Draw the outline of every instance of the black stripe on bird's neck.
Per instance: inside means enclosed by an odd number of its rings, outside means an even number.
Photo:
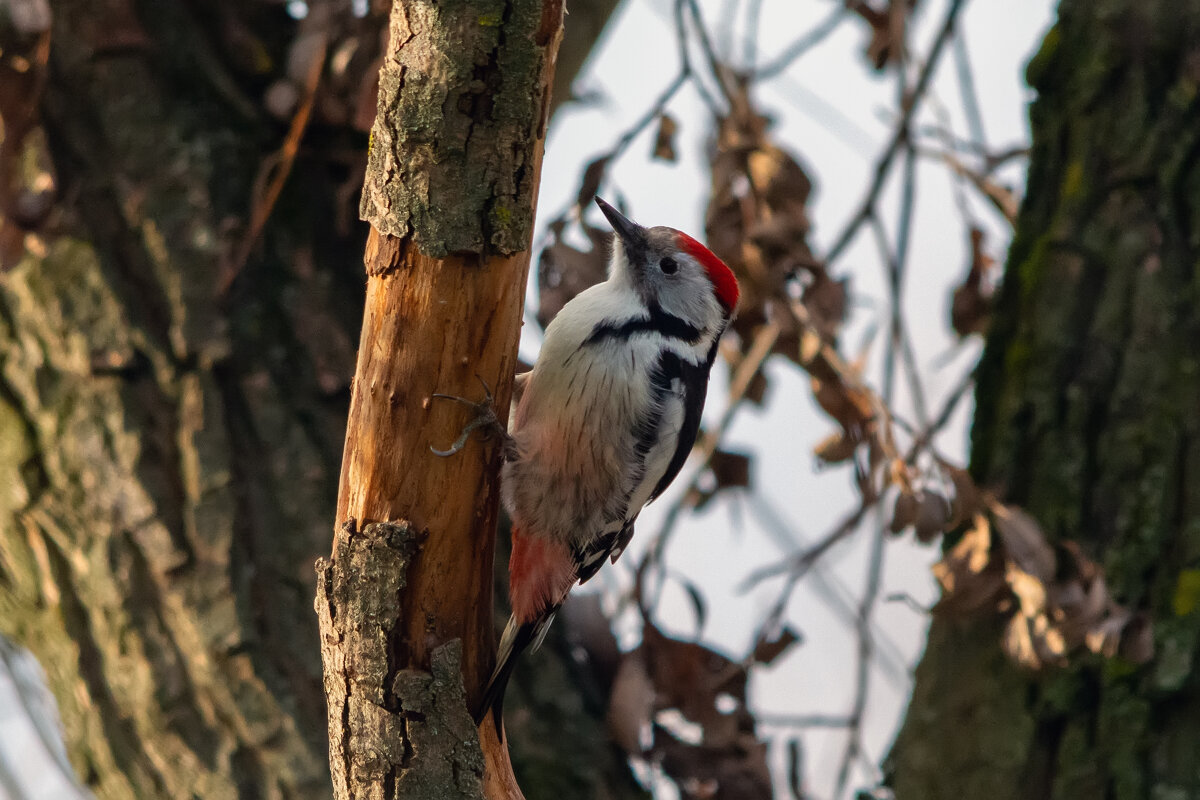
[[[619,324],[611,322],[602,322],[595,327],[582,344],[586,346],[610,338],[619,341],[627,340],[636,333],[643,332],[657,333],[665,337],[679,340],[691,345],[698,343],[705,332],[683,319],[663,310],[657,303],[651,303],[648,307],[649,314],[647,318],[632,319]]]

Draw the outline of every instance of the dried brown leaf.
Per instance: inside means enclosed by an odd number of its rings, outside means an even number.
[[[1060,630],[1052,624],[1045,614],[1038,614],[1031,621],[1033,641],[1039,660],[1046,665],[1061,667],[1066,665],[1067,644]]]
[[[803,293],[802,301],[809,312],[810,318],[820,335],[828,342],[835,342],[845,319],[849,279],[833,280],[822,271],[818,273]]]
[[[814,453],[821,461],[827,464],[841,463],[850,460],[853,456],[858,445],[859,444],[846,435],[844,431],[839,430],[829,435],[814,447]]]
[[[984,515],[976,515],[972,526],[932,569],[942,589],[943,595],[933,609],[933,613],[951,616],[967,616],[985,608],[992,607],[1008,593],[1003,566],[992,554],[990,525]]]
[[[961,338],[973,334],[985,332],[989,323],[992,303],[992,291],[987,279],[988,273],[995,267],[995,261],[984,251],[984,232],[978,228],[972,228],[970,233],[971,241],[971,259],[967,274],[963,281],[953,292],[951,306],[951,323],[954,330]]]
[[[750,477],[751,455],[718,449],[713,454],[709,463],[709,470],[714,480],[713,484],[701,492],[695,504],[696,509],[703,508],[718,492],[732,488],[744,488],[750,486]]]
[[[889,529],[893,534],[898,534],[916,521],[920,502],[915,493],[902,491],[898,495],[895,502]]]
[[[1044,612],[1046,608],[1047,593],[1045,584],[1035,576],[1028,573],[1021,569],[1010,561],[1006,566],[1005,579],[1010,589],[1019,602],[1020,612],[1026,616],[1031,618]]]
[[[871,38],[865,49],[865,54],[876,70],[882,70],[889,62],[899,57],[903,47],[903,14],[907,4],[907,0],[892,0],[885,11],[878,10],[864,0],[847,0],[846,7],[861,17],[870,26]],[[899,9],[899,14],[893,14],[893,5]],[[898,24],[892,17],[899,17]]]
[[[656,709],[676,708],[689,720],[705,726],[719,715],[715,700],[721,693],[728,693],[743,705],[746,698],[746,672],[738,663],[715,651],[697,643],[680,641],[666,636],[651,625],[644,630],[642,647],[651,679],[657,693]]]
[[[1056,567],[1056,557],[1053,549],[1048,543],[1036,520],[1019,508],[997,504],[992,508],[998,540],[1002,543],[1008,558],[1022,570],[1032,575],[1044,584],[1054,578]]]
[[[1134,615],[1125,629],[1121,638],[1119,650],[1120,656],[1135,664],[1146,664],[1153,659],[1155,651],[1153,628],[1150,618],[1145,613],[1139,613]]]
[[[1093,652],[1108,658],[1116,656],[1119,650],[1123,631],[1133,618],[1133,614],[1124,608],[1116,607],[1108,616],[1093,627],[1085,636],[1085,645]]]
[[[966,470],[952,465],[943,464],[942,469],[949,477],[954,487],[954,497],[951,506],[952,510],[950,518],[947,524],[947,529],[952,530],[960,526],[983,510],[983,503],[981,494],[974,481]]]
[[[838,377],[834,380],[822,380],[813,375],[811,382],[815,398],[824,411],[843,426],[848,431],[863,430],[875,413],[871,394],[865,388],[848,385]]]
[[[576,203],[579,208],[586,209],[595,197],[612,156],[606,155],[593,160],[585,169],[577,195]]]
[[[1103,577],[1103,569],[1084,552],[1078,543],[1069,539],[1059,543],[1059,548],[1068,557],[1058,565],[1060,570],[1067,574],[1076,576],[1086,584],[1089,584],[1098,577]]]
[[[918,507],[914,526],[916,538],[925,544],[932,541],[946,529],[951,512],[950,505],[946,498],[936,491],[926,489],[918,492]]]
[[[813,367],[821,353],[824,343],[818,334],[806,328],[801,333],[799,342],[798,353],[801,365],[807,368]],[[815,382],[813,388],[814,393],[818,390]],[[836,380],[836,372],[832,375]]]
[[[1033,635],[1030,624],[1030,619],[1021,614],[1014,614],[1010,619],[1001,638],[1001,646],[1006,655],[1019,666],[1031,670],[1037,670],[1041,668],[1043,663],[1034,644]]]
[[[1112,602],[1103,575],[1097,575],[1087,584],[1078,577],[1052,584],[1048,589],[1047,601],[1052,619],[1062,632],[1070,647],[1076,647],[1086,642],[1087,635],[1101,624]]]
[[[753,249],[753,258],[747,260],[757,267],[755,277],[758,283],[768,288],[771,293],[777,294],[782,290],[784,282],[796,267],[810,268],[817,263],[805,240],[810,226],[801,206],[797,206],[794,212],[772,212],[760,211],[765,215],[755,221],[748,229],[747,242]]]
[[[759,370],[752,377],[744,395],[745,400],[756,405],[761,406],[764,400],[766,391],[768,387],[768,379],[763,371]]]
[[[769,665],[801,639],[799,635],[789,627],[784,627],[777,637],[771,640],[761,640],[756,644],[752,658],[759,664]]]
[[[811,192],[812,183],[806,172],[788,152],[771,143],[763,143],[748,154],[746,160],[748,176],[755,191],[774,211],[786,210],[801,214]]]
[[[652,157],[674,163],[677,159],[677,155],[674,143],[675,135],[678,129],[678,123],[669,115],[663,112],[659,117]]]
[[[750,475],[751,455],[718,449],[710,460],[710,468],[717,482],[718,489],[731,488],[744,488],[750,486]]]

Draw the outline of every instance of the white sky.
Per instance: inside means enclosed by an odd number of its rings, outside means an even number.
[[[766,410],[741,410],[726,442],[728,449],[754,452],[752,501],[734,496],[684,518],[668,552],[668,563],[700,585],[709,600],[704,640],[738,658],[746,652],[758,622],[777,595],[778,581],[745,595],[735,588],[754,568],[779,560],[784,552],[755,508],[770,505],[799,541],[816,540],[856,505],[849,469],[815,471],[811,447],[835,427],[812,401],[806,374],[778,359],[767,368],[772,385]],[[894,129],[895,76],[874,73],[861,55],[869,35],[855,17],[756,94],[759,108],[775,118],[774,134],[804,165],[816,187],[809,211],[814,223],[813,250],[821,256],[863,199],[876,158]],[[648,109],[677,72],[671,0],[626,0],[575,86],[580,93],[598,92],[603,102],[560,110],[549,137],[539,207],[542,224],[574,200],[583,166],[606,150]],[[840,596],[842,609],[854,609],[866,578],[870,531],[865,529],[829,554],[820,573],[806,578],[792,598],[788,619],[805,637],[786,659],[759,673],[752,683],[753,703],[774,715],[796,713],[848,714],[853,694],[856,643],[847,613],[823,597]],[[917,170],[917,199],[904,303],[931,412],[936,410],[978,358],[978,341],[958,349],[948,323],[950,291],[967,266],[967,237],[946,167],[923,160]],[[1053,19],[1051,1],[973,0],[961,15],[989,146],[995,151],[1028,142],[1024,66]],[[701,236],[709,183],[705,149],[711,129],[704,104],[687,88],[668,107],[680,125],[677,165],[650,161],[654,125],[629,146],[600,192],[607,200],[623,194],[631,217],[645,225],[669,225]],[[878,764],[890,745],[910,690],[907,671],[919,657],[927,620],[903,602],[880,602],[874,613],[876,634],[891,642],[889,665],[873,669],[865,728],[866,760]],[[874,241],[867,228],[833,269],[836,276],[851,276],[855,302],[843,348],[856,350],[867,329],[887,315],[887,292]],[[758,46],[761,64],[826,18],[835,5],[828,0],[764,0]],[[937,598],[929,568],[938,549],[914,544],[910,535],[886,546],[883,596],[904,592],[926,607]],[[802,735],[811,796],[830,798],[846,737],[840,730],[810,729]],[[968,136],[952,49],[946,49],[934,78],[932,95],[960,137]],[[642,513],[633,546],[616,570],[605,570],[611,595],[629,585],[630,571],[675,495],[670,493]],[[660,612],[662,626],[685,638],[694,634],[694,614],[683,590],[666,593]],[[914,54],[922,59],[948,7],[948,0],[924,0],[916,20]],[[944,455],[964,462],[971,405],[967,400],[936,443]],[[973,201],[974,215],[988,231],[988,251],[1002,262],[1010,234],[1007,223],[985,203]],[[898,167],[880,205],[889,231],[894,233],[899,194]],[[713,421],[722,411],[726,375],[715,374],[705,420]],[[786,729],[763,725],[760,734],[778,734],[772,760],[782,765]],[[709,27],[722,18],[728,0],[702,2]],[[1000,173],[1009,185],[1022,187],[1024,161]],[[535,353],[538,330],[528,324],[522,346],[527,358]],[[745,34],[717,32],[713,38],[741,50]],[[859,769],[850,788],[872,785],[879,774]],[[879,343],[872,351],[872,382],[878,386],[882,351]],[[911,401],[901,387],[894,406],[911,419]],[[937,120],[928,102],[917,120],[930,125]],[[672,488],[682,490],[694,462]],[[789,796],[781,781],[777,796]]]

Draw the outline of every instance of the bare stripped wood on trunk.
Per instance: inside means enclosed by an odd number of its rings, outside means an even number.
[[[483,398],[482,380],[492,387],[502,419],[511,394],[550,89],[563,16],[562,0],[411,0],[394,4],[362,204],[362,216],[373,225],[365,253],[368,287],[340,484],[333,562],[322,565],[324,594],[319,594],[327,686],[332,686],[328,718],[336,798],[392,796],[425,758],[445,755],[419,751],[415,745],[433,727],[457,726],[480,694],[492,660],[492,567],[498,500],[498,451],[475,439],[457,458],[437,458],[429,449],[452,441],[470,416],[462,405],[432,398],[437,393]],[[520,797],[504,748],[488,723],[481,727],[483,769],[478,776],[486,798]],[[395,585],[397,595],[370,616],[361,603],[336,600],[342,573],[352,575],[359,586]],[[420,693],[414,671],[431,673],[435,682],[456,679],[460,668],[468,701],[455,710]],[[405,537],[368,537],[369,546],[356,547],[357,538],[380,530],[375,523],[389,523]],[[455,757],[472,764],[475,736],[454,745]],[[406,789],[406,797],[443,796],[429,783]],[[385,716],[368,722],[354,713],[366,703]],[[472,797],[475,787],[459,773],[453,790]],[[386,668],[359,671],[354,663],[378,664],[386,653]]]

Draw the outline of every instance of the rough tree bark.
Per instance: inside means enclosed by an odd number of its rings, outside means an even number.
[[[552,82],[564,11],[562,0],[395,1],[361,208],[372,227],[366,250],[367,297],[343,460],[333,560],[319,565],[318,599],[329,713],[330,751],[335,798],[458,797],[520,798],[506,749],[487,720],[475,736],[470,716],[493,665],[492,585],[500,449],[474,441],[455,458],[438,458],[430,445],[452,439],[469,418],[457,404],[434,401],[433,394],[479,395],[481,381],[495,388],[495,408],[503,419],[512,388]],[[377,584],[391,588],[382,606],[354,595]]]
[[[28,221],[19,263],[0,275],[0,630],[37,654],[60,706],[72,762],[85,784],[101,798],[329,797],[325,704],[313,597],[315,559],[328,551],[356,334],[361,324],[363,231],[338,232],[339,190],[353,174],[342,155],[365,147],[365,138],[347,129],[318,128],[306,139],[278,202],[242,269],[231,282],[227,267],[241,245],[258,168],[278,147],[284,131],[261,111],[257,98],[284,63],[295,26],[279,4],[226,0],[121,0],[102,4],[57,0],[36,130],[21,153],[24,166],[48,151],[57,181],[56,200],[47,217]],[[607,746],[596,714],[579,714],[581,689],[558,630],[540,656],[555,660],[539,715],[551,720],[570,716],[563,753],[545,754],[540,743],[514,738],[512,750],[528,768],[530,795],[560,796],[558,780],[589,794],[631,795],[628,771]],[[0,8],[0,69],[25,46]],[[12,108],[0,90],[6,133]]]
[[[1195,666],[1200,619],[1200,244],[1200,8],[1167,0],[1062,0],[1059,18],[1027,72],[1039,95],[1031,110],[1033,141],[1028,187],[978,378],[977,409],[972,438],[972,469],[976,479],[1032,513],[1053,540],[1074,539],[1102,563],[1115,599],[1153,617],[1156,657],[1145,667],[1078,654],[1065,670],[1027,675],[1005,661],[998,647],[1001,627],[994,619],[960,623],[934,618],[908,714],[890,757],[890,781],[899,800],[987,797],[995,800],[1181,798],[1200,796],[1200,673]]]

